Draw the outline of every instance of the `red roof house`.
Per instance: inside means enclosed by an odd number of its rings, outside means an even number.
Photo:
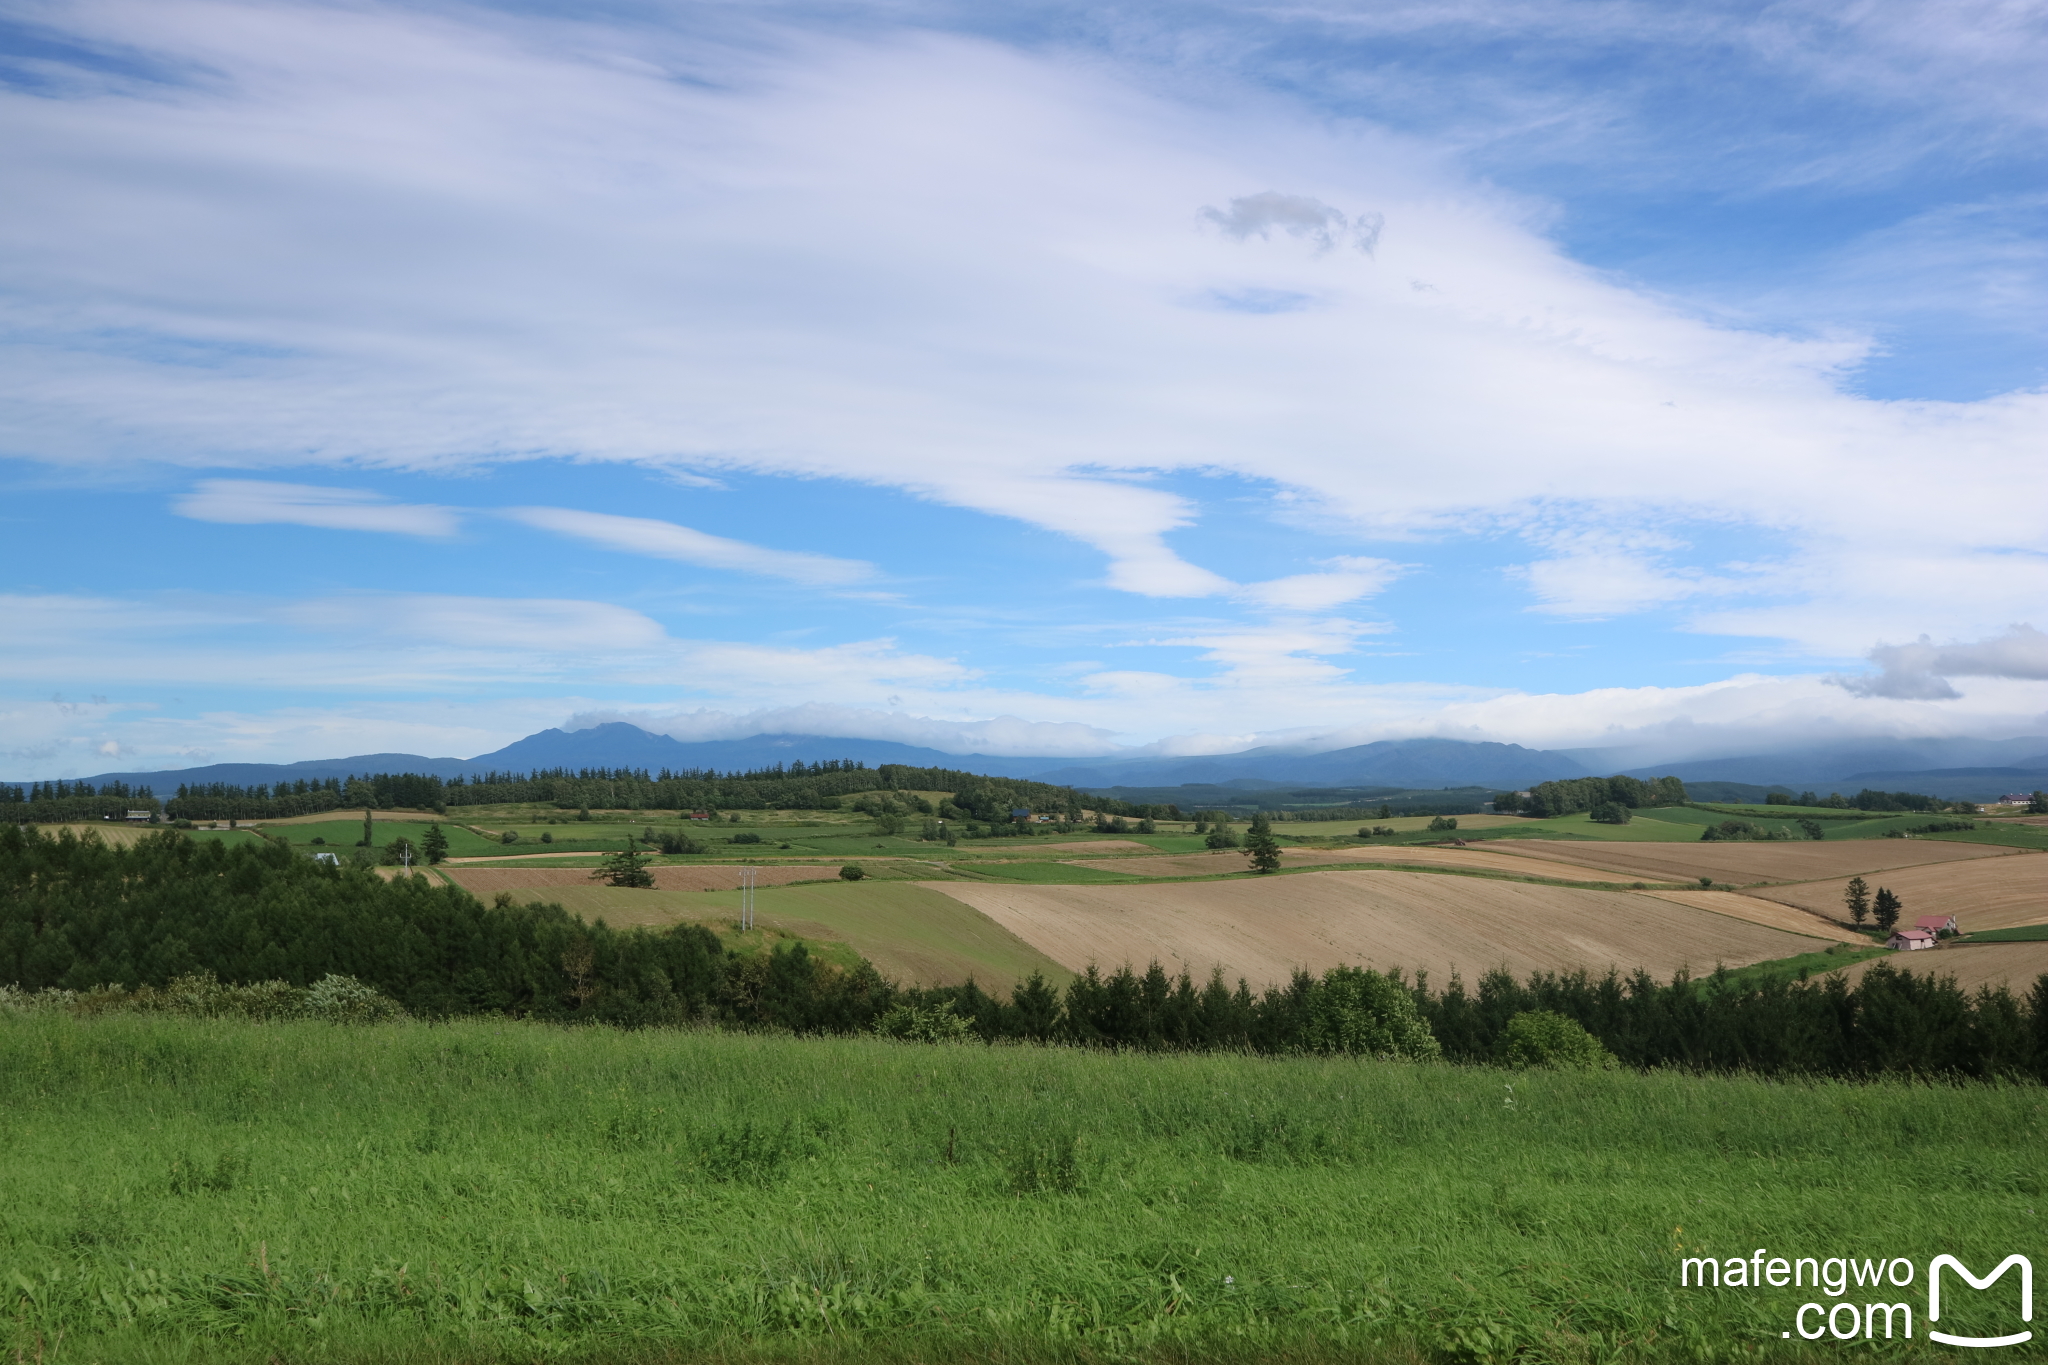
[[[1934,933],[1921,929],[1898,930],[1887,940],[1886,947],[1896,951],[1914,951],[1938,947],[1938,939]]]
[[[1953,915],[1927,915],[1918,917],[1915,922],[1914,927],[1934,934],[1938,936],[1943,933],[1960,933],[1959,927]]]

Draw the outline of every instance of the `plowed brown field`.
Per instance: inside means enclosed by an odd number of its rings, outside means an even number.
[[[1960,945],[1916,952],[1896,952],[1842,969],[1855,982],[1879,961],[1903,970],[1934,976],[1953,976],[1960,988],[1971,992],[1982,986],[2008,985],[2018,995],[2030,990],[2037,978],[2048,972],[2048,942]]]
[[[1157,961],[1204,977],[1213,966],[1261,985],[1284,981],[1297,966],[1319,971],[1341,963],[1428,970],[1441,982],[1454,968],[1470,978],[1499,965],[1515,972],[1642,967],[1664,977],[1685,966],[1704,971],[1812,951],[1822,940],[1707,912],[1642,893],[1601,891],[1396,871],[1322,871],[1284,878],[1149,885],[1010,886],[958,883],[922,883],[971,906],[1069,969]]]
[[[1529,860],[1478,849],[1389,847],[1378,849],[1317,850],[1283,849],[1283,868],[1311,867],[1355,867],[1361,862],[1434,867],[1461,867],[1572,881],[1598,881],[1624,885],[1635,879],[1599,869],[1532,866]],[[1206,876],[1248,872],[1248,865],[1239,851],[1230,851],[1073,863],[1082,866],[1143,877]]]
[[[1865,936],[1839,926],[1820,916],[1789,905],[1743,893],[1699,890],[1687,891],[1665,891],[1643,893],[1687,906],[1794,933],[1816,936],[1868,947],[1871,941]]]
[[[1506,840],[1490,843],[1490,849],[1527,858],[1613,870],[1642,880],[1696,880],[1703,875],[1738,885],[1763,881],[1804,881],[1919,865],[2013,856],[2017,851],[2002,847],[1924,839],[1870,839],[1835,842],[1705,842],[1663,843]]]
[[[507,868],[443,867],[441,872],[474,894],[487,900],[500,891],[528,891],[536,889],[599,885],[587,868]],[[650,868],[659,891],[701,891],[738,889],[741,867],[729,866],[666,866]],[[833,878],[837,869],[820,866],[763,866],[755,868],[759,887]]]
[[[1898,869],[1865,876],[1873,891],[1881,884],[1895,892],[1904,903],[1902,920],[1908,927],[1919,915],[1954,915],[1964,933],[2048,922],[2048,855],[2027,853],[2007,858]],[[1843,896],[1848,878],[1755,889],[1751,894],[1834,917],[1845,917]]]

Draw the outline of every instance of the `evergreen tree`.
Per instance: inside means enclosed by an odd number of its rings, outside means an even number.
[[[2026,808],[2026,814],[2048,814],[2048,791],[2036,790],[2031,793],[2031,798]]]
[[[429,864],[437,864],[446,858],[449,846],[447,836],[438,823],[431,823],[422,839],[421,848]]]
[[[1263,874],[1279,870],[1281,863],[1281,847],[1273,835],[1267,815],[1262,811],[1254,817],[1248,828],[1244,842],[1244,855],[1254,871]]]
[[[1861,875],[1851,878],[1845,889],[1844,902],[1854,925],[1860,928],[1870,912],[1869,887]]]
[[[366,848],[374,847],[373,836],[373,818],[371,809],[365,809],[363,817],[363,824],[362,837],[358,846]]]
[[[1887,934],[1891,932],[1898,922],[1903,906],[1900,898],[1886,888],[1878,887],[1872,909],[1873,917],[1878,928]]]
[[[1390,804],[1383,803],[1378,810],[1376,818],[1383,819],[1393,818],[1393,813]]]
[[[648,856],[637,852],[633,838],[628,835],[625,850],[605,856],[602,865],[591,873],[592,880],[603,880],[615,887],[650,889],[655,885],[653,874],[646,867]]]

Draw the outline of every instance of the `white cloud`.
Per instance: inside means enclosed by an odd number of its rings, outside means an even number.
[[[1295,575],[1248,585],[1241,589],[1238,596],[1255,604],[1277,610],[1311,612],[1328,610],[1381,592],[1404,572],[1403,566],[1384,559],[1342,555],[1325,562],[1335,567],[1326,572]]]
[[[892,741],[956,754],[1094,756],[1121,749],[1111,731],[1075,722],[1032,722],[1008,714],[985,719],[956,720],[824,703],[807,704],[741,713],[700,709],[683,713],[610,708],[579,713],[564,723],[564,729],[580,729],[611,721],[622,721],[687,742],[746,738],[759,734],[802,734]]]
[[[874,576],[873,565],[806,552],[775,550],[709,534],[666,521],[549,507],[508,508],[503,514],[525,524],[623,552],[708,567],[773,577],[815,587],[855,583]]]
[[[181,515],[197,520],[234,524],[293,524],[329,529],[385,532],[427,537],[452,537],[460,527],[456,515],[447,508],[395,503],[377,493],[359,490],[247,480],[213,479],[200,482],[194,491],[177,498],[172,506]]]
[[[1442,535],[1570,501],[1597,525],[1631,509],[1759,527],[1800,546],[1872,541],[1958,564],[1989,547],[2041,544],[2048,498],[2032,437],[2048,420],[2048,394],[2021,393],[1973,404],[1868,402],[1838,387],[1870,343],[1842,335],[1806,341],[1725,326],[1573,263],[1531,226],[1541,212],[1472,182],[1419,141],[1311,119],[1225,87],[1201,109],[1142,92],[1114,68],[927,34],[850,42],[762,30],[749,51],[471,11],[434,17],[375,7],[89,0],[50,14],[61,27],[213,75],[175,91],[102,76],[59,101],[7,92],[8,279],[46,344],[7,353],[15,446],[55,460],[361,464],[434,469],[549,455],[856,481],[1025,521],[1097,547],[1111,587],[1156,597],[1228,594],[1233,585],[1199,563],[1199,506],[1131,478],[1155,471],[1252,470],[1357,534]],[[1604,614],[1704,595],[1711,571],[1676,561],[1551,565],[1528,580],[1562,614]],[[1868,620],[1893,638],[1921,628],[1855,575],[1816,573],[1803,589],[1816,610],[1768,618],[1807,648],[1807,621]],[[441,514],[362,503],[215,495],[218,508],[426,532]],[[1336,242],[1360,221],[1334,204],[1386,215],[1376,254],[1260,249],[1258,232]],[[205,367],[95,346],[113,331],[220,353]],[[1264,313],[1182,306],[1199,297],[1316,299],[1317,307]],[[1190,231],[1188,217],[1206,203],[1228,231]]]

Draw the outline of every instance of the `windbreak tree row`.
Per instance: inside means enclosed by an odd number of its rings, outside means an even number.
[[[445,810],[451,807],[539,803],[565,809],[707,811],[835,809],[844,797],[881,791],[947,791],[961,817],[1003,822],[1018,809],[1079,819],[1081,809],[1129,817],[1178,818],[1178,808],[1077,794],[1072,788],[1020,779],[995,778],[954,770],[887,765],[871,768],[850,762],[797,764],[741,773],[648,771],[636,769],[539,770],[522,774],[488,772],[471,778],[387,773],[251,786],[218,783],[181,786],[163,807],[169,819],[258,821],[352,808]],[[59,816],[36,811],[16,814],[17,822],[53,821]]]

